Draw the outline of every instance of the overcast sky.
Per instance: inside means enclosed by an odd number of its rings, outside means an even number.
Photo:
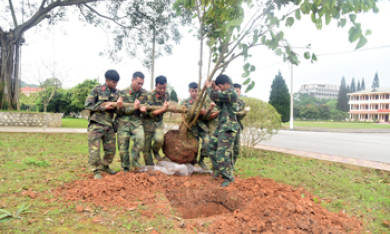
[[[318,83],[323,84],[339,84],[343,75],[349,85],[353,77],[357,80],[365,79],[366,88],[371,87],[372,81],[376,72],[378,72],[381,87],[390,87],[390,32],[387,25],[390,20],[390,1],[383,1],[378,4],[380,10],[378,14],[370,13],[358,15],[358,22],[362,23],[362,29],[372,29],[372,34],[368,37],[368,42],[362,49],[354,51],[356,43],[350,44],[348,40],[348,31],[350,27],[338,28],[335,22],[323,27],[322,31],[317,30],[308,16],[302,17],[301,21],[296,21],[292,28],[284,29],[285,37],[295,47],[305,47],[308,43],[312,45],[312,51],[318,55],[318,62],[312,63],[301,58],[301,65],[293,67],[293,91],[297,92],[302,84]],[[101,84],[104,80],[104,72],[109,69],[116,69],[122,77],[117,88],[124,88],[129,85],[132,74],[136,71],[142,71],[146,76],[144,88],[149,89],[150,85],[150,73],[141,64],[138,60],[124,57],[121,63],[115,64],[105,57],[98,56],[108,45],[107,34],[98,27],[88,25],[84,26],[75,17],[68,22],[60,24],[61,29],[53,27],[50,31],[46,30],[32,29],[25,34],[27,44],[22,47],[22,80],[26,80],[33,71],[28,68],[33,64],[57,62],[56,70],[60,72],[62,68],[71,69],[70,76],[64,82],[64,87],[72,87],[86,79],[99,78]],[[177,92],[179,97],[184,98],[188,96],[188,83],[198,80],[199,43],[195,38],[187,33],[189,29],[182,29],[184,37],[180,44],[175,46],[172,55],[160,58],[156,61],[155,76],[164,74]],[[275,76],[280,70],[291,91],[291,72],[290,65],[283,62],[282,57],[274,55],[271,51],[265,48],[259,47],[252,50],[253,57],[249,61],[258,68],[250,75],[256,82],[255,88],[246,95],[268,101],[271,83]],[[232,77],[233,82],[241,83],[245,80],[241,78],[243,62],[241,58],[229,66],[225,73]],[[377,50],[369,48],[383,47]],[[296,50],[302,53],[306,50]]]

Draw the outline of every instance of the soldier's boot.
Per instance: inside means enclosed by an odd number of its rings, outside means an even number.
[[[138,160],[140,156],[139,157],[139,152],[131,152],[131,166],[136,170],[140,169],[142,167],[140,163],[139,164]]]
[[[229,181],[225,180],[221,185],[221,187],[226,187],[231,183],[233,183],[233,181]]]
[[[101,174],[99,170],[95,170],[94,173],[94,179],[102,179],[103,177],[102,178]]]
[[[109,166],[103,166],[101,170],[102,171],[107,173],[113,175],[117,173],[116,171],[109,168]]]
[[[203,170],[209,170],[209,169],[205,163],[204,161],[204,157],[202,156],[201,156],[199,161],[198,164]]]
[[[125,172],[129,172],[129,168],[126,167],[122,170]]]
[[[221,172],[219,171],[214,171],[213,175],[213,179],[217,179],[221,177]]]

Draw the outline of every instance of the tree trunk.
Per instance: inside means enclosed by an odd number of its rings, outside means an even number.
[[[18,35],[16,39],[13,30],[9,32],[0,33],[1,60],[0,79],[0,109],[4,109],[7,105],[9,110],[15,109],[20,110],[19,99],[19,76],[20,54],[20,45],[22,37]]]
[[[48,112],[47,111],[47,107],[49,105],[45,103],[43,104],[44,108],[44,113]]]
[[[153,40],[152,53],[151,70],[151,79],[150,90],[153,90],[154,76],[154,72],[155,56],[155,48],[156,32],[154,28],[153,31]]]

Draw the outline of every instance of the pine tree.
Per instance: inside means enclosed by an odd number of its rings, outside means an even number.
[[[179,102],[178,99],[176,91],[173,89],[172,90],[170,94],[170,100],[177,102]]]
[[[348,84],[346,87],[346,93],[350,93],[350,86]]]
[[[364,78],[362,78],[361,87],[362,92],[363,91],[366,90]]]
[[[346,85],[345,78],[343,77],[341,81],[341,83],[338,97],[337,104],[337,109],[341,111],[348,112],[349,110],[348,99],[347,95],[348,91]]]
[[[372,85],[372,91],[376,91],[377,88],[379,88],[379,79],[378,74],[376,71],[375,75]]]
[[[282,118],[282,122],[289,122],[290,120],[290,96],[289,91],[286,84],[280,71],[279,71],[278,75],[276,75],[271,86],[271,90],[270,95],[269,102],[277,111],[281,116]]]
[[[355,80],[353,77],[352,80],[350,87],[350,92],[352,93],[356,92],[356,89]]]
[[[361,91],[360,81],[358,79],[357,88],[357,92]]]

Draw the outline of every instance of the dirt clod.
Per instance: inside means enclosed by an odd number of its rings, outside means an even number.
[[[165,134],[164,139],[163,151],[166,156],[171,160],[178,163],[189,163],[194,161],[198,152],[198,141],[194,138],[192,134],[188,133],[184,138],[180,137],[178,130],[170,130]]]
[[[332,213],[314,201],[314,196],[302,188],[295,189],[290,186],[277,183],[270,179],[265,179],[257,177],[251,178],[245,180],[237,178],[235,182],[224,188],[220,187],[222,180],[212,180],[209,175],[195,175],[188,177],[168,176],[158,172],[152,175],[145,173],[126,173],[120,172],[112,176],[102,174],[104,179],[98,180],[91,179],[75,181],[59,188],[53,193],[67,201],[82,201],[104,207],[121,206],[127,209],[134,209],[139,204],[150,206],[156,208],[152,210],[141,211],[141,215],[148,219],[153,219],[160,212],[166,212],[165,215],[170,215],[171,205],[184,220],[178,220],[177,227],[192,230],[195,225],[198,230],[210,233],[305,233],[362,233],[362,222],[344,213]],[[168,199],[170,203],[165,203],[156,199],[157,191]],[[185,219],[200,219],[195,224],[187,223]]]
[[[78,205],[77,207],[76,205],[76,212],[81,213],[79,212],[83,212],[84,208],[82,206]]]

